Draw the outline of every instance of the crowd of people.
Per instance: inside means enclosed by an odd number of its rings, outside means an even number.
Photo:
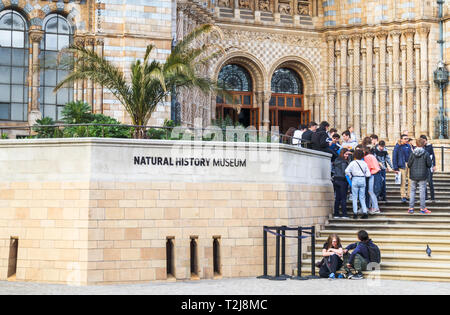
[[[400,184],[401,203],[408,204],[408,196],[406,188],[409,185],[409,204],[408,213],[414,213],[415,195],[418,186],[420,197],[420,213],[425,214],[432,213],[426,208],[427,184],[429,185],[431,202],[435,203],[435,195],[433,181],[433,174],[436,170],[436,161],[433,146],[428,141],[427,136],[423,135],[415,140],[409,137],[408,131],[403,131],[401,137],[395,146],[391,158],[384,140],[380,140],[378,136],[374,134],[358,141],[358,137],[351,126],[340,134],[337,129],[331,128],[328,122],[324,121],[319,124],[311,121],[308,126],[300,125],[298,129],[292,128],[287,132],[292,144],[331,154],[332,172],[332,177],[335,195],[334,218],[342,218],[349,219],[347,211],[347,204],[348,194],[353,202],[353,219],[358,219],[358,215],[361,214],[361,219],[368,219],[370,215],[380,214],[379,202],[387,202],[386,187],[386,172],[396,172],[396,183]]]

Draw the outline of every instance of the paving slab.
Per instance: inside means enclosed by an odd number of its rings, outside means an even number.
[[[236,279],[185,281],[172,282],[122,285],[92,286],[73,286],[24,282],[0,282],[0,295],[124,295],[333,295],[337,294],[350,295],[388,295],[392,294],[411,295],[426,295],[430,294],[439,295],[450,295],[450,283],[383,280],[334,280],[322,279],[302,281],[292,280],[278,281],[250,278],[238,278]]]

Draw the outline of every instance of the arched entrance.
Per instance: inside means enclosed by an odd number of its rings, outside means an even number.
[[[289,68],[283,67],[275,71],[272,77],[271,84],[272,96],[269,104],[270,110],[270,116],[271,126],[279,126],[280,132],[285,133],[291,127],[298,127],[299,124],[308,124],[311,119],[311,111],[305,109],[304,96],[304,90],[303,81],[299,75],[293,70]]]
[[[237,64],[228,64],[221,68],[218,78],[218,83],[223,89],[227,91],[228,95],[218,95],[216,99],[216,118],[224,120],[228,117],[235,123],[239,123],[245,127],[252,126],[258,127],[259,123],[259,109],[254,107],[254,98],[253,81],[249,72],[243,67]]]

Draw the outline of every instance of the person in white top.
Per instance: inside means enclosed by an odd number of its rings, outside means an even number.
[[[361,150],[356,150],[354,154],[354,159],[345,170],[345,175],[352,179],[351,180],[352,191],[354,219],[358,218],[357,214],[358,206],[358,195],[359,199],[363,213],[362,219],[368,219],[368,210],[366,206],[365,196],[366,186],[366,177],[370,177],[371,175],[370,171],[366,163],[362,160],[364,157],[364,152]]]
[[[307,130],[307,126],[300,124],[299,129],[297,129],[294,133],[293,137],[292,142],[293,145],[297,145],[299,146],[301,145],[301,141],[303,133]]]

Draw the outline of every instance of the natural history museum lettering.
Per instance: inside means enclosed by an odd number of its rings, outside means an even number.
[[[216,167],[234,167],[238,168],[247,166],[247,160],[235,159],[218,158],[214,159],[210,158],[182,158],[162,157],[140,156],[134,156],[134,165],[162,166],[189,167],[207,167],[211,166]]]

